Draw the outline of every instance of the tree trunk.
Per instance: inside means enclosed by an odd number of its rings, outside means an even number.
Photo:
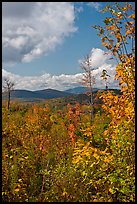
[[[107,83],[106,82],[106,92],[108,89]]]
[[[93,110],[93,96],[92,87],[91,89],[90,97],[91,109],[91,122],[93,122],[93,116],[94,118],[93,113],[94,115]]]
[[[10,91],[8,91],[8,111],[10,108]]]

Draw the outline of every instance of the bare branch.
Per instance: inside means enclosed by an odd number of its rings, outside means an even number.
[[[11,81],[9,80],[11,79],[5,78],[3,80],[4,85],[3,83],[3,92],[7,93],[8,99],[8,111],[10,108],[10,103],[11,91],[14,89],[15,83]]]
[[[83,74],[83,78],[81,84],[88,88],[89,90],[88,96],[90,96],[90,100],[91,112],[91,121],[93,121],[93,86],[95,83],[95,77],[93,75],[93,71],[94,69],[92,65],[92,61],[90,56],[88,54],[83,61],[81,63],[81,68],[86,72],[84,73]]]

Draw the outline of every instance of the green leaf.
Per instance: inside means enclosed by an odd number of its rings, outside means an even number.
[[[109,25],[111,21],[110,22],[110,18],[106,18],[103,22],[107,25]]]

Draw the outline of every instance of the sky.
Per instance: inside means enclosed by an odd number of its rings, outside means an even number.
[[[97,31],[91,26],[98,25],[103,25],[103,21],[107,15],[99,11],[109,3],[114,4],[110,2],[2,2],[2,78],[8,78],[15,83],[15,89],[38,90],[48,88],[56,89],[62,91],[79,86],[82,79],[83,70],[81,68],[80,64],[84,59],[85,56],[89,55],[92,61],[92,66],[94,67],[93,74],[96,80],[94,87],[100,88],[104,88],[105,85],[100,76],[103,69],[106,69],[110,76],[109,81],[109,88],[118,88],[118,81],[114,80],[116,61],[110,59],[110,55],[105,55],[106,50],[101,44],[101,38],[97,35]]]

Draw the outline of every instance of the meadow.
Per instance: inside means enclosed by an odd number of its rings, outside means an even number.
[[[3,103],[2,112],[2,196],[3,202],[55,202],[94,202],[103,201],[107,202],[122,201],[134,201],[135,197],[135,186],[134,143],[133,111],[128,112],[122,107],[124,112],[121,119],[119,114],[116,110],[113,112],[114,107],[110,108],[106,111],[107,108],[114,105],[122,96],[114,94],[115,101],[111,101],[105,106],[99,105],[94,114],[94,120],[91,124],[90,117],[90,110],[88,105],[79,103],[63,105],[61,110],[59,106],[55,107],[43,103],[25,104],[17,102],[12,102],[10,110],[7,110],[6,103]],[[104,93],[109,97],[112,95],[112,90]],[[103,93],[99,93],[98,95],[103,97]],[[125,121],[125,117],[129,117],[129,119]]]

